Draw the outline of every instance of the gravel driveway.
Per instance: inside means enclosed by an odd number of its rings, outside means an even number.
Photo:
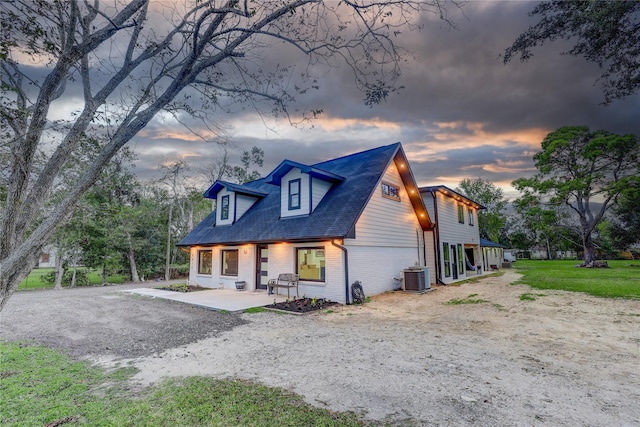
[[[7,340],[27,339],[64,350],[72,356],[82,358],[102,357],[113,358],[132,358],[157,354],[169,349],[192,343],[202,339],[214,336],[248,322],[239,316],[233,316],[176,302],[134,296],[121,291],[143,287],[139,284],[99,287],[81,287],[72,289],[27,291],[15,293],[0,314],[0,338]],[[157,282],[147,286],[158,286]]]
[[[577,293],[532,290],[526,286],[509,284],[519,277],[509,269],[502,277],[487,277],[475,283],[443,287],[422,295],[395,292],[377,296],[363,306],[341,306],[329,312],[298,316],[269,313],[222,314],[177,303],[132,296],[118,291],[126,286],[55,291],[26,292],[14,295],[2,313],[0,339],[33,339],[105,366],[128,362],[140,370],[131,381],[138,387],[155,383],[166,377],[200,375],[221,378],[242,378],[295,391],[313,405],[339,411],[352,410],[369,419],[384,420],[395,425],[430,426],[640,426],[640,301],[600,299]],[[483,300],[476,304],[446,304],[471,299]]]

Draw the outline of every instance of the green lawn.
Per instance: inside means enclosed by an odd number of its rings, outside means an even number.
[[[54,268],[36,268],[31,272],[27,278],[22,281],[18,289],[19,290],[53,288],[53,285],[46,285],[41,279],[42,276],[54,271]],[[89,270],[89,280],[91,285],[97,285],[102,284],[101,271],[97,270]],[[107,276],[107,282],[111,284],[118,284],[123,283],[129,278],[125,275],[117,274],[119,275],[111,275]]]
[[[537,289],[551,289],[582,292],[601,297],[613,298],[640,299],[640,261],[618,260],[608,261],[610,268],[598,269],[577,268],[576,265],[581,261],[571,260],[554,261],[536,260],[519,260],[512,265],[524,276],[518,283],[526,284]]]
[[[238,380],[219,380],[201,377],[194,377],[178,380],[169,380],[151,388],[135,391],[130,388],[127,380],[135,371],[129,367],[109,372],[91,366],[85,362],[74,361],[57,351],[41,347],[0,342],[0,390],[3,398],[0,407],[0,426],[43,426],[57,421],[57,425],[106,426],[227,426],[231,425],[278,426],[366,426],[352,413],[335,413],[308,405],[299,396],[284,390]]]

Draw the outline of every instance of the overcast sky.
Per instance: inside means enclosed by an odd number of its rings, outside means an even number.
[[[604,99],[596,80],[599,74],[598,67],[581,59],[559,54],[566,46],[559,43],[550,44],[536,50],[533,58],[527,64],[516,61],[504,65],[499,55],[533,22],[527,14],[537,2],[519,1],[472,1],[464,7],[464,15],[452,10],[451,17],[459,26],[454,31],[438,21],[428,21],[422,31],[405,35],[402,43],[415,55],[415,60],[405,64],[401,81],[405,89],[374,108],[366,107],[347,70],[333,69],[320,79],[320,90],[298,99],[298,106],[323,109],[324,114],[302,129],[292,127],[285,121],[268,121],[250,112],[221,117],[229,135],[239,152],[257,145],[265,151],[265,163],[261,171],[265,175],[284,159],[310,164],[398,141],[403,144],[419,186],[442,184],[455,188],[462,179],[480,177],[504,188],[507,196],[512,197],[516,194],[510,186],[511,180],[535,173],[532,158],[546,134],[564,125],[584,125],[617,133],[640,133],[640,95],[604,107],[599,104]],[[138,154],[136,170],[140,177],[147,177],[165,160],[185,159],[194,169],[210,162],[219,152],[215,144],[201,142],[170,120],[156,120],[129,143]]]

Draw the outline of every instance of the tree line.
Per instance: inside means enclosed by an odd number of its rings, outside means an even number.
[[[262,166],[264,153],[258,146],[243,152],[239,159],[234,159],[232,150],[226,145],[217,146],[217,152],[208,166],[195,170],[182,160],[167,161],[158,168],[159,178],[142,182],[134,175],[136,155],[128,150],[124,150],[105,167],[95,185],[81,198],[68,221],[59,227],[49,243],[55,254],[55,288],[65,285],[75,286],[78,268],[83,267],[100,270],[102,274],[102,284],[106,284],[108,274],[115,272],[125,273],[133,283],[156,278],[168,280],[177,275],[185,275],[188,271],[189,256],[176,246],[177,241],[189,232],[213,210],[212,202],[202,197],[211,180],[223,179],[231,182],[242,183],[259,178],[258,168]]]

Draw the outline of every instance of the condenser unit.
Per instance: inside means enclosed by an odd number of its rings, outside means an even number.
[[[403,289],[406,291],[423,291],[430,288],[430,277],[429,270],[426,266],[425,268],[416,269],[418,268],[407,269],[403,271]]]

